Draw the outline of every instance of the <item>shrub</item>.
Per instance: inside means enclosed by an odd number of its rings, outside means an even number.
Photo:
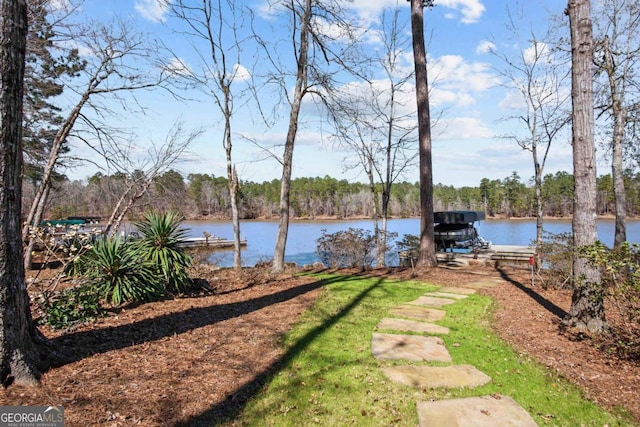
[[[322,230],[322,235],[317,240],[317,252],[322,262],[329,267],[334,268],[354,267],[367,268],[371,267],[375,258],[375,239],[368,230],[350,228],[345,231],[340,231],[327,235],[326,230]]]
[[[163,291],[158,282],[155,269],[147,262],[141,259],[128,240],[123,240],[119,237],[111,238],[106,237],[96,241],[90,250],[80,257],[70,266],[70,270],[84,278],[106,302],[117,305],[127,302],[151,300],[162,296]]]
[[[57,329],[68,328],[76,324],[89,322],[105,315],[105,311],[101,305],[99,300],[99,296],[94,288],[85,285],[66,289],[60,292],[43,292],[37,304],[41,312],[39,322],[50,326]]]
[[[151,264],[162,281],[162,286],[170,292],[182,292],[192,287],[192,282],[189,277],[187,270],[192,263],[192,259],[181,247],[187,230],[180,229],[181,218],[176,214],[171,212],[160,214],[150,212],[145,214],[144,219],[134,224],[141,237],[132,243],[137,256]]]
[[[640,361],[640,266],[638,262],[638,254],[640,246],[625,242],[618,248],[611,250],[600,242],[581,249],[593,264],[600,268],[602,285],[606,290],[606,296],[609,303],[619,316],[612,317],[610,324],[611,330],[605,345],[613,350],[621,357]]]
[[[564,233],[556,234],[545,232],[542,241],[537,247],[537,251],[541,258],[540,271],[541,284],[543,288],[562,289],[567,289],[571,288],[572,282],[572,278],[574,251],[571,233]]]
[[[419,255],[420,237],[416,235],[404,234],[402,240],[396,243],[396,246],[399,253],[399,259],[400,265],[405,266],[415,266]]]

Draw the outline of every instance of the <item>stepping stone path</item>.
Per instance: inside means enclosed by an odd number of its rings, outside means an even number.
[[[394,333],[373,332],[372,353],[377,359],[416,362],[440,362],[439,366],[419,365],[412,364],[382,367],[384,374],[392,381],[418,388],[440,388],[477,387],[490,382],[491,378],[471,365],[459,365],[451,364],[443,367],[441,363],[451,363],[451,358],[441,338],[434,336],[413,335]],[[516,402],[508,396],[493,395],[425,402],[416,402],[420,427],[433,426],[454,427],[537,426],[532,417]],[[398,331],[445,335],[449,333],[448,328],[432,323],[443,319],[447,312],[441,308],[461,300],[481,289],[495,286],[500,280],[484,279],[461,287],[442,287],[438,291],[426,293],[414,301],[393,308],[388,312],[395,317],[383,318],[376,327],[376,331]]]

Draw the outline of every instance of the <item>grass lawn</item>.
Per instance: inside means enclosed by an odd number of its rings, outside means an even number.
[[[346,425],[417,426],[416,401],[494,394],[509,395],[531,414],[540,426],[630,426],[635,424],[622,414],[612,414],[585,400],[579,390],[543,366],[513,350],[492,333],[490,326],[492,303],[491,298],[475,295],[445,307],[447,314],[439,324],[450,328],[450,335],[442,336],[455,364],[471,364],[493,378],[491,383],[474,389],[422,390],[391,382],[382,373],[380,366],[411,363],[396,361],[377,361],[371,353],[371,339],[376,325],[392,307],[412,300],[438,287],[426,283],[359,276],[317,276],[325,281],[323,294],[312,309],[305,313],[296,327],[285,338],[283,344],[287,350],[280,368],[230,425],[249,425],[299,426],[306,425],[339,426]]]

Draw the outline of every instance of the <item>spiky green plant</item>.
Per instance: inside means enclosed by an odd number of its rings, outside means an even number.
[[[104,300],[114,305],[119,305],[125,302],[151,300],[159,297],[163,294],[163,290],[158,284],[154,268],[149,263],[141,261],[129,242],[118,237],[113,238],[105,238],[97,240],[89,251],[80,258],[76,271],[90,283]]]
[[[135,223],[136,228],[141,237],[133,242],[134,247],[138,256],[153,265],[163,282],[163,286],[170,292],[182,292],[192,287],[192,282],[188,276],[187,269],[191,265],[192,259],[181,246],[185,239],[186,230],[180,228],[182,218],[177,214],[172,212],[162,213],[147,212],[142,221]]]

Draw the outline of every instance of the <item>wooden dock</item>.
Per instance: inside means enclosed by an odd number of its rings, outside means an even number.
[[[468,265],[470,260],[477,260],[478,263],[489,264],[491,263],[497,266],[502,265],[509,264],[522,266],[530,263],[531,258],[535,256],[535,248],[530,246],[504,245],[492,245],[487,249],[479,249],[475,251],[455,252],[437,252],[436,254],[439,264],[450,265]]]
[[[199,248],[222,249],[232,249],[234,246],[234,241],[225,239],[220,237],[215,237],[190,237],[183,239],[185,241],[179,246],[185,248]],[[241,246],[247,246],[247,240],[241,240],[240,243]]]

